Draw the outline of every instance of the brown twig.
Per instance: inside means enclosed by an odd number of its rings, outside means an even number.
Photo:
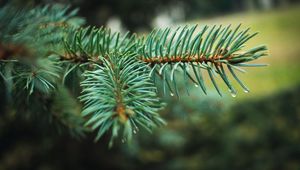
[[[29,50],[25,47],[20,45],[10,44],[4,44],[0,43],[0,60],[4,60],[8,59],[12,56],[28,56],[30,54]]]

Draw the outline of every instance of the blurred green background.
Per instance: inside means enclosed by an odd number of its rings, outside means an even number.
[[[86,18],[88,25],[106,25],[114,30],[122,31],[131,30],[141,34],[146,33],[154,27],[173,27],[186,24],[213,25],[211,24],[236,25],[242,23],[244,27],[251,27],[252,31],[260,31],[259,35],[250,41],[247,45],[267,44],[270,56],[260,59],[257,63],[269,63],[268,67],[247,69],[248,72],[241,76],[243,81],[251,88],[251,93],[244,93],[240,88],[237,97],[232,98],[229,93],[220,98],[213,89],[208,96],[204,96],[200,89],[195,87],[190,87],[191,95],[183,94],[179,100],[171,97],[164,97],[169,106],[160,114],[169,122],[167,126],[156,130],[153,134],[140,130],[131,144],[118,144],[111,149],[107,148],[108,137],[97,143],[93,143],[93,135],[81,140],[72,139],[68,134],[59,134],[51,127],[44,129],[39,128],[32,122],[0,114],[0,170],[13,169],[65,170],[70,169],[76,170],[99,169],[165,169],[212,170],[300,170],[300,164],[300,45],[299,41],[300,29],[300,5],[298,0],[185,0],[92,0],[88,1],[80,0],[69,1],[65,0],[58,1],[48,0],[14,0],[15,5],[31,4],[30,5],[57,3],[70,4],[74,7],[80,7],[80,15]],[[0,0],[0,5],[9,2]]]

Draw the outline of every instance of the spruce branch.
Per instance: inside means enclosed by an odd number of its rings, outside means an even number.
[[[176,76],[175,72],[182,71],[185,80],[190,80],[195,83],[195,86],[200,86],[204,93],[207,94],[203,76],[202,77],[201,69],[207,72],[215,88],[220,95],[222,94],[215,80],[215,76],[219,76],[226,84],[233,96],[237,93],[235,89],[231,84],[223,65],[226,65],[228,68],[244,72],[239,66],[246,66],[245,63],[255,60],[266,55],[267,48],[264,45],[255,47],[241,53],[245,43],[258,33],[249,34],[249,29],[240,30],[241,24],[232,30],[230,25],[226,27],[219,26],[218,29],[215,25],[211,28],[204,26],[198,33],[194,33],[198,25],[190,27],[178,27],[173,33],[169,28],[165,29],[154,30],[148,35],[144,37],[138,37],[135,35],[129,36],[126,34],[123,38],[120,47],[114,46],[120,37],[119,33],[111,34],[109,29],[102,28],[98,29],[94,28],[85,28],[77,32],[72,39],[71,43],[65,39],[65,46],[66,54],[61,56],[61,60],[71,60],[77,62],[91,62],[101,64],[100,56],[104,57],[114,50],[121,52],[125,50],[136,53],[138,60],[142,61],[146,64],[150,64],[153,69],[150,73],[159,73],[159,77],[163,78],[164,84],[164,89],[168,88],[173,95],[175,91],[178,97],[178,91],[176,83]],[[249,90],[236,75],[233,70],[229,71],[242,87],[245,92]],[[248,64],[248,66],[262,66],[258,65]],[[125,41],[127,44],[122,45]],[[190,67],[192,71],[188,71]],[[167,79],[169,76],[170,82]],[[122,49],[123,46],[126,48]]]
[[[225,27],[219,26],[217,30],[215,26],[211,28],[205,26],[198,34],[194,35],[197,26],[183,28],[179,27],[173,34],[170,29],[159,30],[155,30],[145,37],[139,37],[134,34],[130,35],[129,33],[121,37],[119,33],[111,33],[110,29],[100,28],[83,28],[79,30],[72,36],[64,40],[65,53],[61,55],[61,60],[65,60],[80,63],[84,65],[91,63],[94,69],[99,70],[92,73],[88,72],[82,85],[84,93],[87,88],[89,90],[82,100],[86,106],[84,112],[86,115],[95,114],[99,116],[99,121],[93,116],[87,125],[92,125],[92,130],[100,127],[98,133],[96,140],[100,138],[106,131],[112,130],[113,135],[111,140],[116,137],[120,124],[115,126],[108,117],[117,117],[118,123],[123,123],[126,128],[129,117],[126,113],[127,104],[123,100],[119,86],[112,86],[119,83],[106,83],[107,88],[94,88],[97,86],[96,82],[105,82],[109,80],[118,81],[118,78],[111,78],[119,74],[115,72],[110,73],[110,78],[103,79],[99,78],[107,76],[108,72],[104,72],[103,67],[111,71],[117,68],[123,67],[113,62],[124,60],[122,58],[131,58],[135,61],[140,63],[140,67],[150,67],[148,71],[144,70],[147,75],[160,77],[162,81],[164,94],[168,88],[172,96],[175,94],[179,97],[179,92],[176,80],[178,70],[181,70],[185,81],[191,80],[196,86],[200,86],[204,93],[207,94],[207,88],[204,81],[205,79],[202,71],[206,71],[216,91],[222,96],[222,93],[216,80],[216,77],[220,77],[224,82],[233,96],[236,96],[236,90],[232,85],[227,72],[229,72],[247,93],[249,90],[237,76],[234,70],[243,71],[239,66],[262,66],[258,65],[244,64],[247,62],[255,60],[266,55],[266,46],[258,46],[244,52],[241,52],[242,47],[250,38],[254,37],[257,33],[252,34],[248,33],[249,29],[239,31],[240,25],[232,30],[229,26]],[[100,107],[105,105],[106,97],[101,105],[101,100],[94,101],[106,95],[110,96],[114,102],[111,106],[110,110],[104,110]],[[131,139],[131,131],[124,131],[126,138]],[[98,79],[89,79],[97,72]],[[100,92],[109,88],[113,91],[110,92]],[[224,66],[229,69],[226,73]],[[137,98],[141,94],[135,94]],[[91,96],[96,97],[93,101]]]
[[[86,124],[87,126],[91,126],[92,130],[99,129],[98,134],[95,140],[97,140],[106,132],[111,130],[112,135],[110,145],[112,145],[113,139],[117,137],[121,128],[123,129],[123,140],[131,140],[132,134],[137,132],[139,129],[137,125],[145,127],[149,131],[155,127],[166,123],[159,116],[158,112],[163,106],[156,94],[156,88],[148,76],[149,68],[139,61],[135,60],[135,54],[119,54],[115,53],[103,59],[103,65],[95,64],[95,69],[91,71],[86,71],[84,75],[85,79],[81,84],[83,93],[79,98],[84,104],[84,108],[82,112],[83,116],[90,116]]]
[[[142,61],[146,63],[150,63],[153,68],[152,73],[156,73],[162,75],[163,81],[167,81],[165,76],[169,76],[172,83],[165,83],[171,92],[172,95],[174,90],[176,93],[178,90],[176,86],[175,76],[174,72],[180,70],[183,72],[184,80],[190,79],[198,87],[199,85],[206,95],[206,87],[204,84],[204,79],[200,70],[206,70],[214,86],[219,94],[222,95],[216,82],[214,77],[219,75],[228,87],[234,97],[236,93],[236,91],[230,82],[226,73],[223,65],[225,65],[229,68],[230,72],[246,92],[250,91],[238,78],[232,69],[243,71],[240,67],[246,63],[257,59],[266,55],[267,48],[263,45],[252,48],[244,52],[241,51],[247,41],[254,37],[257,33],[250,34],[248,29],[240,30],[241,25],[231,29],[231,25],[226,27],[218,26],[209,27],[205,26],[197,33],[194,31],[197,29],[197,25],[190,27],[186,26],[182,28],[178,27],[173,33],[169,28],[165,29],[160,29],[152,31],[148,36],[142,38],[142,44],[139,48],[138,53]],[[192,72],[194,75],[187,74],[190,67],[192,68]],[[247,66],[259,66],[249,64]]]
[[[44,106],[48,101],[54,101],[50,107],[46,107],[61,124],[71,129],[73,133],[81,136],[85,129],[82,125],[84,121],[87,129],[98,131],[95,141],[102,137],[104,133],[111,133],[110,147],[118,136],[122,136],[123,140],[130,140],[140,125],[150,131],[155,127],[165,124],[157,112],[165,106],[159,99],[156,84],[161,82],[163,93],[170,91],[171,96],[181,96],[178,87],[178,77],[182,75],[187,93],[189,89],[189,82],[202,89],[203,93],[207,95],[206,74],[217,92],[222,95],[221,91],[216,78],[221,78],[234,97],[237,91],[233,86],[229,74],[242,87],[245,92],[249,92],[249,88],[245,85],[237,75],[236,71],[244,72],[243,67],[258,67],[266,65],[248,63],[266,55],[266,45],[258,46],[242,51],[246,43],[258,33],[249,33],[250,29],[241,30],[241,25],[234,28],[230,25],[225,27],[221,26],[205,26],[200,28],[196,25],[179,27],[173,31],[169,28],[163,29],[155,29],[149,34],[144,36],[128,33],[122,35],[107,28],[79,27],[83,22],[81,18],[76,17],[77,10],[70,11],[68,7],[54,6],[37,7],[31,10],[27,9],[19,10],[9,6],[0,9],[0,27],[0,75],[2,79],[14,87],[8,90],[15,94],[25,89],[29,91],[25,96],[22,92],[21,100],[43,95],[47,96],[47,100],[34,100]],[[72,97],[62,85],[69,86],[74,86],[80,83],[81,93],[78,98],[83,104],[82,116],[85,120],[78,117],[70,106],[73,102]],[[77,77],[68,84],[70,76]],[[59,103],[60,99],[67,103]]]

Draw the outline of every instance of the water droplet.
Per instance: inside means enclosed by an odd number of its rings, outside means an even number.
[[[237,96],[237,92],[235,90],[231,90],[230,92],[232,97],[236,97]]]
[[[171,91],[170,95],[173,97],[174,95]]]
[[[195,83],[194,85],[195,87],[199,87],[198,84]]]
[[[138,132],[134,129],[133,132],[135,134]]]
[[[126,141],[126,139],[124,137],[121,141],[123,142],[121,143],[125,143]]]
[[[249,89],[244,89],[245,94],[246,93],[249,93],[250,92]]]

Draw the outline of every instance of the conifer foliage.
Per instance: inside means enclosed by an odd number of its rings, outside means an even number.
[[[84,20],[76,16],[77,10],[72,10],[58,5],[39,7],[32,9],[18,9],[10,5],[0,8],[0,70],[1,80],[5,85],[5,99],[9,104],[7,110],[12,110],[19,115],[38,115],[38,117],[45,117],[57,126],[59,130],[66,129],[73,135],[81,138],[86,132],[93,131],[97,133],[95,141],[107,133],[111,136],[110,145],[112,145],[115,138],[120,137],[123,141],[130,140],[135,133],[142,127],[150,131],[154,128],[165,124],[164,120],[160,117],[159,112],[165,105],[160,98],[159,91],[179,97],[181,93],[178,87],[179,77],[186,84],[192,83],[206,94],[208,89],[206,81],[210,81],[218,93],[223,96],[216,79],[222,79],[232,95],[236,96],[236,90],[232,85],[229,75],[242,87],[245,92],[250,92],[237,75],[236,71],[244,72],[243,67],[257,67],[265,65],[247,63],[266,55],[266,46],[261,45],[242,51],[247,41],[258,33],[250,33],[249,29],[242,30],[240,25],[236,27],[230,26],[186,26],[175,29],[156,29],[147,35],[141,36],[130,33],[123,34],[114,32],[107,28],[83,27]],[[158,84],[162,85],[162,90],[157,90]],[[187,92],[190,86],[185,86]]]

